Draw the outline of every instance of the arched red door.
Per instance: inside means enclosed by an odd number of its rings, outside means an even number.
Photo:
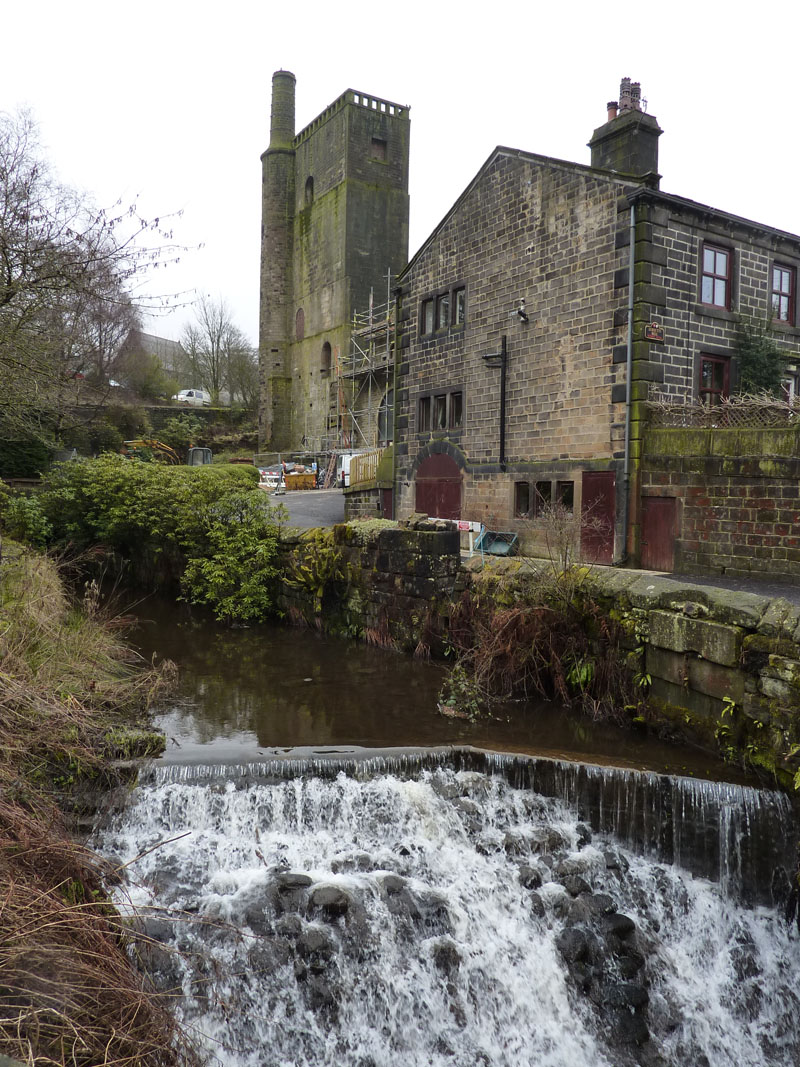
[[[462,480],[461,471],[456,462],[447,454],[434,454],[423,459],[418,469],[415,481],[415,511],[437,518],[461,519],[461,492]]]

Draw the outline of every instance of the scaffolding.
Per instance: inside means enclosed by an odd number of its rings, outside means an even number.
[[[392,402],[391,397],[394,357],[395,311],[391,292],[392,276],[390,270],[387,274],[386,299],[385,303],[376,303],[371,288],[368,310],[354,313],[351,327],[349,350],[343,358],[336,355],[327,424],[325,447],[331,451],[375,448],[388,443],[392,435]]]

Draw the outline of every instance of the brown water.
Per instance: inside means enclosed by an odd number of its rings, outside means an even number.
[[[179,696],[159,711],[158,722],[169,738],[164,760],[170,763],[238,763],[255,760],[278,749],[360,746],[371,748],[469,745],[498,752],[518,752],[731,781],[745,780],[733,768],[690,749],[678,748],[638,733],[600,724],[545,702],[510,705],[494,718],[471,722],[446,718],[437,711],[438,694],[448,666],[422,662],[354,642],[326,637],[310,631],[273,627],[226,629],[171,602],[148,599],[134,610],[140,621],[132,639],[146,657],[171,658],[180,668]]]

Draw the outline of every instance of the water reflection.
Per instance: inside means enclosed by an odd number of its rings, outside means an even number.
[[[417,661],[352,642],[277,626],[231,630],[190,613],[186,606],[150,599],[136,609],[140,623],[132,639],[146,656],[174,659],[180,669],[180,697],[160,711],[159,720],[168,737],[167,762],[248,762],[266,749],[347,745],[370,747],[468,745],[495,751],[524,752],[714,778],[743,780],[729,767],[699,754],[600,724],[542,702],[510,706],[494,719],[473,723],[445,718],[437,712],[437,698],[447,667]]]

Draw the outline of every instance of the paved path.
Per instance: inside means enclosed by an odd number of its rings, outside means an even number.
[[[269,493],[270,503],[283,505],[289,513],[289,526],[304,529],[319,527],[325,527],[344,522],[344,495],[340,488],[324,490],[305,490],[289,491],[281,494]]]

